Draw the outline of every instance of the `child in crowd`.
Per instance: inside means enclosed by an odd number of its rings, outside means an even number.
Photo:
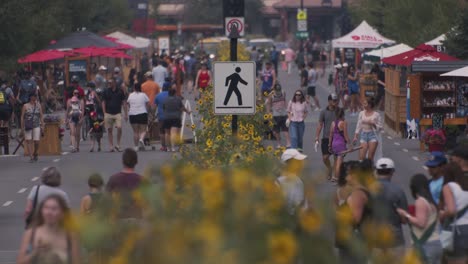
[[[92,147],[90,151],[90,152],[94,152],[95,143],[97,142],[98,146],[98,147],[97,151],[100,152],[101,150],[101,141],[103,134],[104,128],[103,130],[103,125],[104,121],[100,118],[99,119],[97,113],[93,111],[93,112],[90,113],[91,123],[91,128],[89,132],[91,136],[92,142]]]
[[[81,214],[91,214],[93,211],[97,206],[103,195],[102,190],[104,183],[103,179],[102,178],[99,174],[92,174],[88,179],[89,193],[81,199],[80,210]]]

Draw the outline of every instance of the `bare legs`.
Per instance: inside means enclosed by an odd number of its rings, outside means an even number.
[[[373,161],[378,144],[378,142],[374,141],[366,143],[366,142],[361,143],[361,147],[359,154],[359,159],[362,160],[366,159],[367,158]]]
[[[81,133],[80,135],[81,129],[81,124],[79,123],[70,122],[70,127],[71,141],[73,148],[72,152],[76,152],[79,151],[79,145],[81,137]]]

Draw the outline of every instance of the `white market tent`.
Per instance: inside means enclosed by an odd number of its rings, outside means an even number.
[[[119,31],[116,31],[105,36],[117,39],[118,42],[124,44],[130,45],[136,48],[137,49],[144,49],[149,47],[151,42],[149,39],[138,37],[135,38]]]
[[[442,42],[446,40],[446,36],[447,35],[443,34],[434,39],[425,43],[426,44],[432,46],[442,46],[443,44]]]
[[[351,32],[346,35],[336,39],[332,40],[332,44],[333,48],[356,48],[360,49],[371,48],[376,48],[384,44],[394,44],[396,41],[385,38],[381,35],[375,30],[364,20],[360,25]]]
[[[396,55],[412,50],[413,48],[407,45],[402,43],[403,44],[399,44],[392,46],[380,49],[377,49],[364,53],[364,55],[371,56],[379,57],[381,59],[392,56]]]
[[[455,70],[439,75],[441,76],[445,76],[462,77],[468,77],[468,66],[465,66],[465,67]]]

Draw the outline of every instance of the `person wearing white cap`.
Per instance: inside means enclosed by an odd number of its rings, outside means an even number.
[[[96,86],[96,88],[103,90],[106,88],[106,81],[105,74],[107,70],[107,68],[103,65],[102,64],[99,68],[99,72],[96,74],[94,82],[95,82]]]
[[[281,160],[285,165],[282,175],[275,180],[275,183],[279,186],[285,197],[288,210],[289,214],[294,214],[297,209],[303,208],[307,208],[307,203],[304,190],[304,184],[299,176],[303,169],[304,165],[304,160],[308,157],[301,153],[296,149],[288,149],[281,155]]]
[[[374,206],[375,210],[375,217],[382,223],[387,225],[392,231],[394,238],[390,245],[376,245],[376,248],[390,250],[396,255],[403,255],[405,248],[405,241],[402,226],[404,222],[396,209],[400,208],[406,211],[408,210],[408,206],[406,194],[400,185],[391,182],[393,176],[395,171],[395,165],[393,160],[384,157],[377,160],[375,167],[375,173],[380,185],[379,190],[375,197],[375,202],[378,206]]]

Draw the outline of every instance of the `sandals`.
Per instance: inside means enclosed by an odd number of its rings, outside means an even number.
[[[117,152],[121,152],[121,150],[119,146],[115,146],[114,148]]]

